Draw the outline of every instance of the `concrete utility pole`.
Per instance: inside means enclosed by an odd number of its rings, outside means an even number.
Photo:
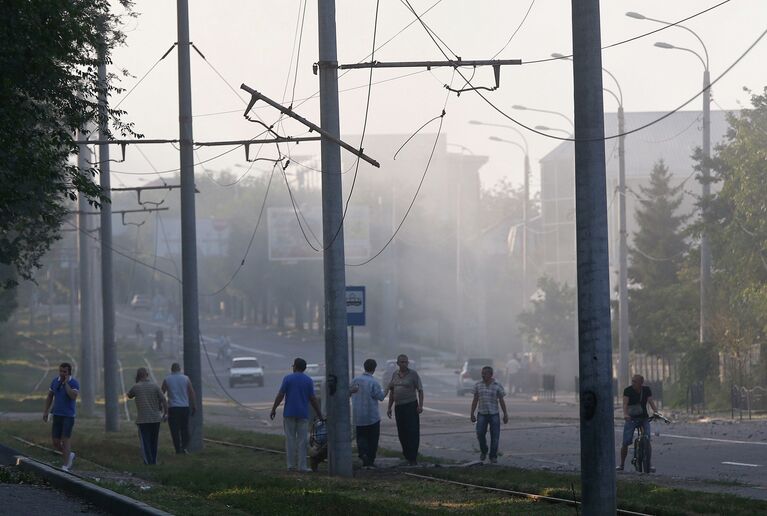
[[[195,413],[191,418],[190,433],[190,448],[193,452],[203,448],[203,418],[202,407],[203,391],[202,387],[199,322],[196,234],[195,190],[190,58],[190,42],[187,0],[177,0],[179,118],[181,205],[182,269],[184,372],[190,379],[196,393],[197,405]]]
[[[92,328],[92,290],[93,286],[90,277],[89,237],[87,233],[89,229],[88,218],[84,213],[88,208],[88,203],[84,195],[80,193],[78,201],[79,207],[78,221],[80,304],[80,344],[81,348],[80,361],[80,370],[77,374],[81,385],[81,408],[83,415],[90,416],[94,415],[96,385],[98,378],[94,370],[95,361],[93,357],[94,342]],[[89,164],[92,160],[90,149],[87,145],[79,145],[78,166],[83,174],[90,168]]]
[[[104,395],[105,399],[105,430],[110,433],[119,430],[119,371],[115,337],[115,312],[113,286],[112,245],[112,207],[110,201],[101,204],[100,230],[101,248],[101,271],[103,326]],[[106,67],[106,47],[105,42],[99,49],[99,63],[98,70],[99,86],[98,90],[99,132],[99,140],[109,140],[108,83]],[[100,144],[99,152],[100,185],[107,196],[110,191],[110,150],[108,144]]]
[[[349,375],[346,302],[345,297],[345,267],[343,223],[343,202],[340,146],[323,136],[321,147],[322,199],[324,256],[325,336],[325,351],[327,382],[328,459],[330,476],[352,477],[351,425],[349,399]],[[320,124],[323,130],[340,139],[335,6],[335,0],[318,0],[319,68],[320,96]]]
[[[708,65],[708,54],[706,53],[706,63],[703,78],[703,137],[702,148],[704,160],[701,167],[702,197],[702,216],[704,223],[708,221],[708,205],[711,199],[709,162],[710,156],[710,127],[711,123],[710,116],[711,95],[710,90],[710,77]],[[709,305],[711,277],[711,252],[707,230],[705,226],[701,235],[700,280],[700,323],[699,342],[704,343],[710,342],[709,309]]]
[[[619,387],[630,384],[629,350],[628,277],[627,270],[627,256],[628,252],[627,241],[626,185],[625,156],[625,117],[622,99],[618,109],[618,134],[620,134],[618,144],[619,170],[619,231],[620,235],[619,252],[619,366],[618,377]]]
[[[614,424],[613,420],[609,274],[604,141],[604,114],[603,105],[599,0],[572,0],[573,67],[574,77],[576,218],[579,343],[581,478],[583,513],[590,515],[616,514],[616,493],[614,447]]]

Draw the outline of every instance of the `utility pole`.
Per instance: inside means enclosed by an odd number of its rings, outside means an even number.
[[[104,394],[105,400],[105,431],[116,432],[119,428],[119,405],[118,401],[119,371],[115,339],[115,315],[113,285],[112,246],[112,209],[111,200],[102,203],[100,220],[102,301],[103,321]],[[99,81],[98,102],[99,140],[109,140],[108,81],[106,68],[107,60],[106,42],[102,42],[99,51],[98,77]],[[108,144],[99,144],[99,155],[100,185],[105,195],[109,195],[111,186],[110,177],[110,150]],[[103,32],[106,33],[106,27],[102,27]]]
[[[522,299],[521,310],[525,310],[529,298],[528,291],[528,228],[529,222],[530,172],[530,168],[529,155],[525,149],[524,160],[524,178],[523,221],[522,254]]]
[[[699,342],[703,344],[710,342],[709,313],[709,297],[711,277],[711,253],[707,229],[705,225],[708,221],[708,215],[710,199],[710,171],[709,167],[710,153],[710,106],[711,102],[710,83],[710,76],[708,67],[706,63],[703,81],[703,161],[701,170],[702,194],[702,216],[704,227],[701,235],[700,260],[700,321]]]
[[[343,221],[343,203],[340,145],[323,136],[321,144],[323,237],[324,294],[325,298],[325,349],[327,384],[328,458],[330,476],[352,477],[351,425],[349,399],[349,374],[345,287],[345,267]],[[335,0],[318,0],[319,68],[320,96],[320,124],[323,130],[340,139],[336,34]]]
[[[572,0],[573,67],[574,79],[576,217],[580,400],[581,488],[584,514],[595,515],[616,514],[616,492],[614,452],[614,424],[613,420],[609,274],[604,139],[604,112],[603,105],[599,0]]]
[[[184,372],[190,379],[196,393],[197,407],[190,424],[190,450],[195,451],[202,450],[203,444],[202,383],[199,326],[196,228],[192,104],[191,89],[190,46],[188,0],[177,0],[177,24],[180,158],[182,262],[183,329]]]
[[[619,168],[619,231],[620,235],[619,252],[619,363],[618,380],[619,386],[628,385],[630,373],[629,360],[629,319],[628,308],[627,237],[626,193],[625,164],[625,116],[622,101],[618,108],[618,131],[619,137],[618,146]]]
[[[82,192],[78,197],[79,212],[78,217],[79,267],[80,323],[80,370],[78,374],[81,385],[81,410],[85,416],[93,416],[95,408],[95,398],[97,378],[94,369],[93,349],[94,345],[92,327],[92,284],[90,280],[90,264],[88,234],[89,227],[88,218],[84,213],[88,208],[88,203]],[[79,145],[78,164],[81,173],[85,174],[89,170],[92,159],[90,150],[87,145]]]

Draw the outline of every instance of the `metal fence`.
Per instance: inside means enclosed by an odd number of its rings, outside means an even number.
[[[740,420],[743,420],[743,412],[746,411],[748,419],[752,419],[752,411],[767,411],[767,389],[761,386],[756,386],[752,388],[748,388],[743,386],[731,385],[731,416],[734,420],[736,410],[738,411]]]

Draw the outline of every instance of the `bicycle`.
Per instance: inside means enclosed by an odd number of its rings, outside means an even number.
[[[653,470],[651,466],[652,449],[651,445],[650,436],[645,434],[643,425],[639,425],[636,429],[637,433],[637,437],[634,441],[634,451],[631,463],[639,473],[651,473]],[[671,422],[657,411],[647,419],[650,422],[661,420],[668,424]]]

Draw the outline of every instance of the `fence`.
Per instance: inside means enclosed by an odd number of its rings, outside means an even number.
[[[752,411],[763,411],[767,410],[767,391],[764,387],[758,386],[749,389],[743,386],[732,385],[731,390],[731,416],[734,420],[736,410],[738,410],[740,419],[743,420],[743,412],[745,409],[750,420],[752,417]]]
[[[691,384],[688,388],[687,393],[687,407],[688,413],[694,413],[697,408],[698,413],[705,409],[705,393],[704,384],[702,381]]]
[[[552,401],[556,401],[556,379],[555,375],[548,374],[544,374],[542,377],[542,399]]]

